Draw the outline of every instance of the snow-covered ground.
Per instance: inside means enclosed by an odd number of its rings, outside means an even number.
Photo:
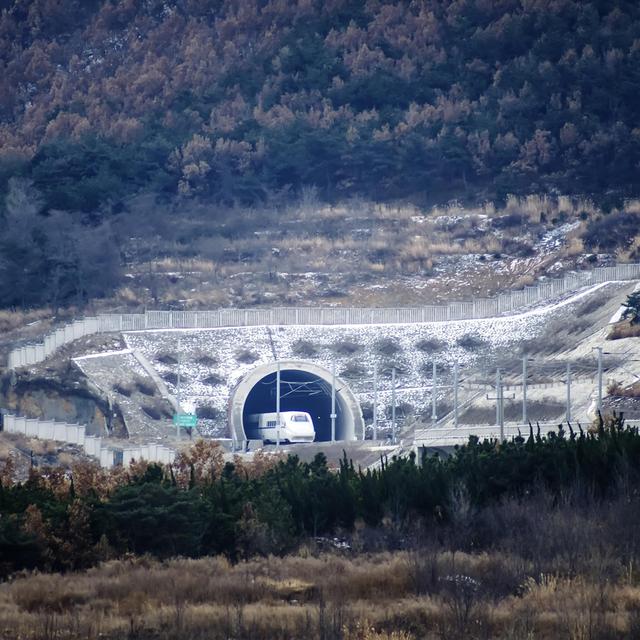
[[[143,353],[166,380],[170,391],[177,392],[172,376],[178,373],[177,354],[181,353],[181,396],[184,403],[211,409],[213,417],[202,422],[209,435],[225,435],[227,407],[231,391],[245,374],[258,365],[276,360],[310,360],[330,370],[334,362],[338,373],[364,402],[371,402],[374,365],[379,369],[380,404],[390,405],[391,367],[397,369],[397,402],[411,404],[416,411],[426,411],[431,400],[431,364],[436,361],[441,382],[450,381],[453,364],[457,361],[462,372],[475,368],[494,356],[516,351],[520,343],[543,335],[549,320],[572,316],[576,307],[592,296],[602,296],[602,289],[609,285],[598,285],[564,300],[514,316],[488,319],[416,324],[328,326],[292,326],[128,332],[123,335],[127,346]]]

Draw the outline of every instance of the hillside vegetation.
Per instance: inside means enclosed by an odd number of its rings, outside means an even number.
[[[0,143],[4,176],[17,170],[30,175],[52,209],[92,211],[143,187],[167,194],[200,195],[224,203],[265,201],[281,192],[315,184],[327,198],[363,193],[375,199],[441,192],[488,191],[499,194],[557,187],[562,192],[629,194],[636,190],[640,135],[636,97],[640,88],[640,6],[630,0],[600,0],[412,2],[335,0],[211,2],[196,0],[129,2],[113,0],[5,2],[0,17]]]
[[[424,457],[418,465],[414,457],[384,462],[379,470],[362,471],[345,457],[337,473],[330,469],[322,452],[310,464],[290,455],[286,460],[260,453],[253,461],[224,462],[218,444],[199,440],[190,451],[181,453],[174,467],[165,468],[141,462],[127,471],[120,468],[110,472],[79,462],[69,474],[60,468],[32,469],[27,481],[15,482],[11,458],[3,467],[0,497],[0,543],[13,553],[1,556],[0,577],[30,566],[48,570],[87,568],[101,559],[131,553],[168,557],[179,555],[194,557],[219,553],[233,560],[258,554],[287,553],[308,539],[341,532],[371,550],[406,545],[401,538],[420,528],[425,543],[453,534],[458,549],[489,549],[503,536],[491,511],[505,499],[529,501],[531,494],[546,493],[553,504],[570,498],[578,505],[599,505],[621,497],[630,500],[630,510],[637,513],[639,480],[640,436],[637,429],[623,427],[623,420],[613,417],[592,433],[562,429],[544,438],[534,432],[506,443],[479,441],[474,436],[450,458]]]
[[[0,588],[0,621],[4,638],[122,638],[160,639],[201,638],[351,640],[442,638],[637,638],[640,595],[638,576],[639,477],[640,435],[615,416],[588,433],[561,428],[544,439],[534,433],[505,443],[471,441],[446,460],[430,457],[388,461],[380,470],[361,472],[345,459],[337,472],[329,470],[321,453],[312,463],[258,456],[251,462],[224,463],[219,449],[201,441],[170,469],[138,463],[128,470],[107,471],[79,462],[68,475],[61,469],[33,469],[27,482],[14,482],[11,465],[4,465],[0,487],[0,575],[13,577]],[[37,573],[15,571],[36,568]]]
[[[403,2],[337,0],[263,1],[210,1],[4,0],[0,4],[0,248],[3,306],[78,305],[113,293],[122,283],[122,266],[142,262],[151,277],[156,258],[202,256],[217,264],[209,271],[218,279],[220,264],[246,263],[247,247],[237,246],[238,238],[278,226],[281,212],[292,203],[407,200],[423,206],[450,200],[493,201],[499,210],[508,195],[562,193],[593,201],[596,206],[569,212],[584,221],[586,247],[611,252],[630,246],[640,224],[639,212],[623,208],[623,200],[637,195],[640,155],[637,98],[640,88],[640,8],[636,2],[602,0]],[[389,265],[414,260],[406,271],[428,274],[432,258],[421,242],[386,234],[365,257],[375,275]],[[315,225],[315,214],[295,228],[321,233],[347,216],[340,213]],[[353,253],[349,245],[319,251],[322,264],[336,264],[336,256]],[[151,296],[142,301],[138,291],[119,302],[156,303],[155,283],[144,284]],[[223,294],[220,304],[253,304],[250,295]],[[406,256],[386,256],[389,245],[409,245]],[[501,253],[501,244],[487,243],[476,251]],[[278,248],[277,233],[257,254]],[[332,234],[356,236],[349,225]],[[181,307],[185,297],[162,302]],[[273,279],[273,268],[258,269]]]

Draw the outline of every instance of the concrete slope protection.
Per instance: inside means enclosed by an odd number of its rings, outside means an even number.
[[[391,371],[396,368],[396,396],[399,419],[411,411],[417,414],[429,409],[432,393],[432,364],[437,364],[439,378],[436,390],[439,416],[450,410],[451,369],[454,362],[458,362],[462,379],[497,355],[516,353],[524,341],[535,339],[547,342],[546,332],[551,322],[559,322],[570,328],[583,305],[618,304],[633,283],[618,284],[596,285],[563,300],[515,315],[486,319],[425,323],[375,325],[250,327],[207,329],[183,329],[124,332],[124,340],[129,347],[144,354],[167,383],[170,394],[177,392],[171,380],[176,378],[178,353],[182,359],[181,393],[184,402],[202,410],[201,432],[207,436],[241,438],[238,419],[232,417],[238,408],[230,410],[230,400],[241,381],[263,366],[267,367],[262,386],[274,396],[275,352],[279,361],[311,363],[329,372],[335,367],[338,378],[347,385],[371,418],[371,408],[374,398],[373,370],[377,370],[378,416],[382,423],[391,419],[392,389]],[[298,386],[305,382],[297,372],[292,379],[284,379]],[[256,398],[255,390],[247,406]],[[228,425],[235,419],[230,434]]]

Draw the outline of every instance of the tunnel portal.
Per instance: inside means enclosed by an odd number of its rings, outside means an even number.
[[[331,372],[313,363],[288,361],[280,363],[280,411],[303,411],[309,413],[313,420],[316,433],[315,442],[331,441]],[[254,436],[246,430],[247,418],[251,414],[276,412],[277,362],[258,367],[247,374],[241,381],[233,392],[230,402],[230,422],[233,438],[238,444]],[[336,377],[336,440],[349,440],[362,439],[364,431],[364,423],[359,403],[345,382]]]

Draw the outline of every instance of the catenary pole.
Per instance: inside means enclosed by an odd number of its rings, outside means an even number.
[[[432,421],[436,423],[437,417],[437,365],[435,359],[432,364]]]
[[[332,376],[331,399],[331,441],[335,443],[336,435],[336,384],[335,359],[332,364]]]
[[[377,433],[378,411],[378,382],[377,367],[377,363],[374,363],[373,384],[373,441],[377,440]]]
[[[395,366],[392,370],[392,441],[394,445],[396,442],[396,371]]]
[[[597,407],[600,412],[602,411],[603,385],[603,347],[594,347],[597,351],[597,373],[598,395]]]
[[[281,407],[280,403],[281,395],[281,374],[280,363],[277,364],[276,385],[276,447],[279,448],[280,446],[280,411]]]
[[[501,374],[499,369],[498,371],[498,401],[500,421],[499,420],[500,428],[500,439],[502,443],[505,439],[504,434],[504,392],[502,379]]]
[[[177,375],[176,388],[178,411],[178,416],[176,419],[176,437],[179,441],[180,437],[180,428],[179,417],[182,413],[181,404],[181,375],[182,355],[181,340],[182,339],[178,338],[178,360]]]
[[[501,375],[499,367],[496,371],[496,383],[495,381],[496,389],[496,425],[500,425],[500,400],[499,402],[500,393]]]
[[[453,372],[454,378],[454,427],[458,427],[459,411],[458,401],[459,379],[459,364],[457,360],[454,363],[454,368]]]
[[[566,369],[566,419],[568,423],[571,421],[571,386],[572,382],[571,363],[568,361]]]
[[[527,411],[527,378],[528,374],[527,370],[528,364],[528,355],[524,353],[523,357],[522,368],[522,383],[523,387],[522,404],[522,422],[525,426],[528,420]]]

